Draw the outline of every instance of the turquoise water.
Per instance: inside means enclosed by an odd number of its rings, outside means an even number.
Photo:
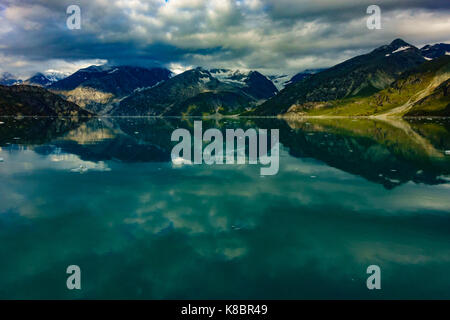
[[[2,118],[0,126],[0,253],[0,298],[112,299],[239,299],[382,298],[450,298],[450,154],[450,121],[427,119],[419,121],[331,120],[231,119],[203,120],[204,128],[253,128],[280,129],[280,170],[275,176],[260,176],[260,165],[175,165],[170,161],[171,133],[177,128],[193,129],[193,119],[116,118],[90,119],[22,119]],[[66,268],[70,265],[80,265],[82,290],[68,290]],[[381,269],[381,290],[368,290],[366,285],[368,265],[378,265]]]

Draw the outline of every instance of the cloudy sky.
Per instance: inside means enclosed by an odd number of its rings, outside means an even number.
[[[238,69],[256,69],[266,74],[295,73],[307,68],[328,67],[358,54],[364,53],[399,37],[419,47],[427,43],[450,42],[450,1],[445,0],[231,0],[22,0],[0,0],[0,72],[8,71],[20,77],[25,77],[38,71],[56,70],[70,73],[88,65],[105,63],[152,66],[165,66],[177,72],[193,66],[218,67]],[[367,17],[367,7],[373,4],[380,5],[382,30],[369,30],[366,25]],[[69,30],[66,24],[68,16],[66,12],[68,5],[78,5],[81,10],[81,30]]]

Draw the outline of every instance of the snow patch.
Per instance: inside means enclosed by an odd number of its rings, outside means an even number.
[[[52,82],[52,83],[63,79],[71,75],[71,73],[69,72],[64,72],[56,70],[50,69],[49,69],[44,72],[45,77]]]
[[[209,77],[205,77],[203,78],[199,78],[199,82],[203,83],[207,83],[210,82],[210,78]]]
[[[274,76],[269,76],[269,78],[278,90],[280,91],[285,88],[286,85],[289,84],[290,81],[294,75],[272,75]]]
[[[397,53],[403,51],[404,51],[411,48],[411,46],[404,46],[402,47],[401,47],[392,52],[392,54]]]
[[[242,72],[238,70],[220,69],[214,69],[209,72],[216,78],[220,81],[226,83],[235,84],[239,85],[244,86],[246,85],[245,81],[248,79],[249,72]]]
[[[133,90],[135,91],[132,92],[136,93],[134,92],[139,92],[149,89],[151,89],[158,86],[162,83],[166,81],[164,80],[157,82],[155,85],[147,87],[139,87]]]

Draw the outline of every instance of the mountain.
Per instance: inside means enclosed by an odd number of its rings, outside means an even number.
[[[380,47],[367,54],[355,57],[326,70],[312,75],[305,79],[288,86],[276,96],[256,108],[251,114],[256,115],[274,115],[285,113],[290,107],[311,102],[321,102],[357,96],[368,96],[387,87],[399,77],[405,71],[421,64],[425,61],[420,50],[400,39],[396,39],[391,44]]]
[[[49,89],[58,94],[86,109],[98,113],[106,113],[112,104],[116,103],[136,90],[151,87],[163,81],[167,80],[171,77],[171,73],[168,69],[159,68],[147,69],[147,68],[127,66],[118,66],[114,67],[106,66],[91,66],[80,70],[68,77],[50,85]]]
[[[66,101],[57,95],[50,92],[45,89],[35,86],[19,85],[7,86],[0,85],[0,115],[3,116],[82,116],[90,116],[91,114],[77,106],[76,104]]]
[[[450,116],[449,108],[450,102],[450,98],[448,92],[450,73],[450,56],[445,55],[422,64],[405,72],[394,82],[389,87],[370,96],[366,97],[354,97],[322,102],[308,102],[303,104],[292,106],[288,111],[287,115],[305,115],[316,116],[320,115],[333,116],[423,116]]]
[[[43,74],[42,73],[38,73],[36,74],[30,78],[24,81],[23,84],[29,85],[33,85],[45,87],[52,84],[54,82],[48,78]]]
[[[164,115],[169,116],[214,114],[219,113],[224,114],[239,113],[257,105],[262,100],[275,95],[277,90],[271,81],[258,72],[254,71],[248,73],[234,72],[224,69],[216,69],[208,70],[199,68],[184,72],[154,87],[138,91],[121,101],[119,105],[110,112],[114,115],[144,115],[157,116]]]
[[[5,72],[0,76],[0,85],[4,85],[8,86],[18,84],[20,84],[22,81],[15,78],[11,73]]]
[[[251,71],[244,80],[245,86],[242,88],[244,92],[255,98],[259,100],[266,100],[274,96],[278,93],[278,90],[272,82],[266,77],[260,73],[256,71]]]
[[[23,84],[30,85],[40,86],[45,87],[49,86],[56,82],[61,80],[67,77],[68,75],[61,72],[55,71],[49,71],[51,72],[40,73],[40,72],[35,74],[31,77],[23,82]]]
[[[428,60],[438,58],[445,55],[450,55],[450,44],[440,43],[433,45],[427,45],[421,48],[420,50],[423,56]]]

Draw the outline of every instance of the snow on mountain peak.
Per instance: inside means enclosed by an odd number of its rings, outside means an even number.
[[[220,81],[226,83],[236,84],[244,86],[246,83],[245,81],[247,80],[250,73],[251,72],[239,71],[241,70],[219,69],[211,69],[209,71],[213,77],[217,78]]]
[[[413,47],[409,46],[403,46],[401,47],[400,47],[392,52],[392,54],[393,54],[403,51],[407,50]]]

